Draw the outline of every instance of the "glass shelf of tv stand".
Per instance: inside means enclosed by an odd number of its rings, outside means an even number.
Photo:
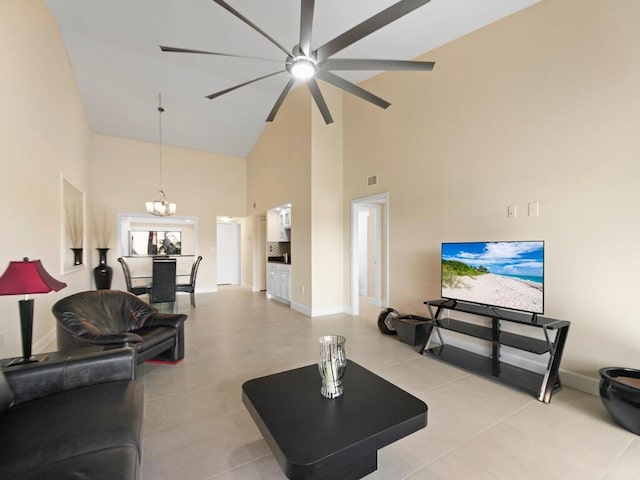
[[[434,326],[488,341],[494,341],[492,328],[457,320],[450,318],[444,318],[429,322]],[[499,336],[499,342],[503,345],[541,355],[549,352],[550,348],[549,344],[545,340],[528,337],[510,332],[500,331]]]
[[[446,309],[488,317],[540,328],[556,329],[571,324],[567,321],[554,319],[525,312],[520,312],[501,309],[500,308],[468,303],[447,299],[425,301],[424,304],[433,306],[439,309]]]
[[[441,318],[441,311],[444,309],[473,314],[491,318],[498,321],[502,320],[539,328],[551,330],[570,325],[567,321],[557,320],[546,317],[540,317],[525,313],[501,310],[496,308],[442,299],[424,302],[429,309],[432,316],[431,324],[435,327],[456,332],[488,341],[497,341],[503,345],[541,355],[549,352],[552,346],[548,338],[540,339],[500,330],[497,326],[484,326],[451,318]],[[435,314],[430,308],[437,307]]]
[[[570,322],[478,305],[444,299],[425,301],[431,316],[429,334],[420,349],[420,354],[428,353],[444,361],[479,374],[495,378],[500,381],[535,395],[542,402],[549,403],[553,392],[561,387],[558,375],[559,366],[567,336]],[[545,373],[541,374],[500,361],[500,346],[506,346],[540,355],[550,354]],[[439,329],[449,330],[491,342],[492,346],[492,354],[489,358],[452,345],[445,345]],[[544,340],[504,331],[499,327],[502,320],[543,329],[545,336]],[[441,317],[443,310],[467,313],[491,318],[491,328],[466,321]],[[442,344],[431,346],[434,333],[438,335]],[[547,330],[556,330],[553,340],[550,339]]]

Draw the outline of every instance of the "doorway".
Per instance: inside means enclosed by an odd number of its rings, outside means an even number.
[[[388,302],[389,283],[388,226],[388,192],[358,199],[352,201],[351,216],[351,315],[359,315],[361,295],[365,297],[368,304],[377,307],[387,306]]]
[[[224,220],[218,219],[217,224],[217,285],[235,285],[240,284],[241,274],[240,276],[241,266],[240,256],[241,248],[240,243],[241,239],[240,232],[240,223],[236,221],[226,219]]]

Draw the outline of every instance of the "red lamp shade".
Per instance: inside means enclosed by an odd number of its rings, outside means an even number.
[[[21,261],[11,261],[5,272],[0,279],[0,295],[13,295],[43,293],[47,293],[51,291],[58,291],[66,286],[66,284],[55,279],[45,270],[40,260],[35,260],[29,261],[26,257]]]

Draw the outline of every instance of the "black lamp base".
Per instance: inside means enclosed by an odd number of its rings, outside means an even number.
[[[32,355],[32,340],[33,322],[34,300],[32,299],[19,300],[20,321],[22,346],[22,357],[12,358],[4,367],[34,363],[38,362],[40,360]]]

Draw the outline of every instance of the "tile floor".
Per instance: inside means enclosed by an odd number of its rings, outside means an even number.
[[[190,315],[186,325],[186,360],[178,366],[144,365],[140,376],[146,384],[146,405],[144,429],[143,480],[279,480],[286,479],[241,401],[241,385],[245,380],[316,362],[318,350],[317,337],[324,334],[340,334],[347,337],[347,356],[425,401],[429,407],[427,427],[378,451],[378,470],[365,478],[369,480],[472,479],[640,479],[640,438],[613,424],[597,397],[566,388],[555,395],[550,404],[543,404],[527,395],[416,353],[415,349],[379,332],[375,323],[379,309],[364,308],[360,316],[337,315],[309,318],[246,288],[224,286],[216,293],[197,294],[197,309],[191,309],[187,295],[179,297],[178,310]]]

